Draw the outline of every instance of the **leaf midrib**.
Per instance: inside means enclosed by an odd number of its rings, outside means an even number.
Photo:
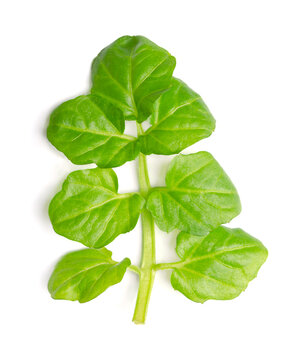
[[[94,265],[84,269],[78,272],[74,275],[73,275],[69,278],[66,280],[55,289],[52,295],[53,296],[66,284],[73,279],[79,275],[84,272],[86,272],[97,267],[99,267],[105,265],[113,265],[117,264],[117,262],[112,260],[108,261],[110,260],[106,260],[106,262]]]
[[[180,268],[191,263],[201,261],[207,259],[214,258],[219,255],[236,251],[241,250],[252,248],[258,248],[258,246],[256,245],[249,245],[245,246],[240,246],[228,249],[221,250],[213,253],[200,256],[189,259],[183,260],[172,265],[173,268]]]
[[[224,286],[232,288],[239,291],[239,290],[243,290],[244,288],[234,285],[228,283],[222,280],[217,279],[214,277],[207,275],[203,273],[202,272],[187,268],[183,268],[185,269],[180,269],[180,274],[182,270],[190,273],[194,273],[197,276],[205,278],[217,283],[219,283]]]
[[[167,113],[164,117],[154,124],[146,131],[145,135],[149,134],[157,127],[162,123],[168,119],[171,116],[178,110],[181,108],[186,107],[184,106],[190,105],[196,101],[200,99],[200,97],[196,97],[174,108]]]
[[[211,131],[211,129],[209,128],[200,127],[188,128],[184,128],[178,127],[180,128],[156,128],[153,130],[160,132],[177,131],[193,131],[202,130]],[[147,135],[152,135],[151,133],[147,133]]]
[[[75,131],[83,133],[87,133],[104,136],[113,137],[117,137],[129,140],[136,140],[136,138],[132,136],[124,134],[118,133],[114,133],[102,131],[97,131],[95,130],[78,128],[73,126],[70,126],[62,124],[56,124],[51,126],[54,126],[59,127]]]
[[[215,193],[222,194],[235,195],[238,193],[235,191],[230,191],[211,189],[198,189],[180,188],[170,188],[162,187],[157,189],[159,190],[159,191],[168,193],[173,192],[191,193],[198,194],[206,194],[211,193],[217,194]]]

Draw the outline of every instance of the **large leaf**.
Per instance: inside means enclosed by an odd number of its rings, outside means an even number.
[[[188,155],[177,155],[171,163],[166,176],[166,187],[154,189],[148,197],[147,207],[152,214],[158,226],[163,230],[168,232],[177,229],[197,235],[202,235],[207,233],[214,228],[220,225],[228,222],[240,213],[241,207],[239,197],[235,188],[231,181],[224,171],[210,153],[204,152],[197,152],[199,153]]]
[[[73,172],[68,176],[63,185],[62,189],[53,199],[50,204],[49,213],[51,221],[56,232],[72,240],[78,241],[89,247],[96,248],[102,247],[109,243],[120,234],[131,231],[136,225],[140,212],[144,204],[144,199],[139,195],[135,193],[117,194],[118,183],[116,175],[112,169],[104,169],[97,168],[89,170],[81,170]]]
[[[180,233],[177,239],[177,245],[176,249],[178,256],[183,260],[175,265],[171,278],[171,282],[174,289],[178,290],[191,300],[202,303],[209,299],[226,300],[232,299],[238,296],[241,292],[245,290],[249,282],[256,277],[261,266],[266,260],[268,254],[267,249],[263,246],[261,242],[240,229],[231,229],[221,226],[214,230],[205,237],[196,236],[185,233]]]
[[[116,107],[100,97],[92,95],[86,95],[67,101],[54,110],[51,116],[47,134],[50,141],[57,149],[61,151],[75,164],[84,164],[95,163],[101,167],[115,167],[135,158],[139,151],[139,146],[136,138],[123,134],[124,128],[124,120],[122,112]]]
[[[62,299],[74,301],[77,300],[82,303],[89,301],[93,299],[105,291],[109,287],[120,282],[125,274],[127,268],[130,264],[130,260],[126,258],[120,262],[113,261],[111,257],[112,253],[108,250],[104,248],[99,250],[93,249],[86,249],[72,252],[64,256],[57,264],[49,280],[48,287],[51,296],[55,299]]]
[[[150,118],[151,126],[140,139],[141,145],[141,151],[145,154],[175,154],[196,142],[211,135],[215,127],[215,121],[209,110],[200,96],[193,91],[185,84],[181,80],[173,79],[171,88],[160,96],[153,105],[153,112]]]
[[[166,51],[144,37],[140,36],[123,36],[101,51],[98,56],[94,59],[92,67],[92,93],[99,94],[104,97],[117,106],[123,111],[126,120],[135,120],[142,121],[150,114],[150,107],[160,94],[164,90],[169,87],[173,71],[175,67],[175,59]]]

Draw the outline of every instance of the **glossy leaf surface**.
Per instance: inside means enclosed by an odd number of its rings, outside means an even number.
[[[197,235],[202,235],[207,233],[214,228],[231,220],[240,213],[241,207],[239,197],[235,188],[231,181],[224,171],[210,153],[204,152],[199,152],[195,154],[176,156],[171,163],[166,176],[166,187],[153,189],[148,199],[147,207],[152,214],[156,222],[160,229],[168,232],[177,229]]]
[[[174,289],[178,290],[191,300],[202,303],[209,299],[226,300],[232,299],[238,296],[241,292],[245,290],[249,282],[256,277],[261,266],[265,261],[268,254],[266,249],[261,242],[240,229],[231,229],[221,226],[214,230],[205,237],[196,236],[185,233],[178,234],[176,251],[182,262],[175,267],[171,277],[171,282]]]
[[[55,299],[61,299],[74,301],[77,300],[82,303],[89,301],[93,299],[105,291],[109,287],[120,282],[130,264],[130,260],[126,258],[119,263],[112,260],[111,255],[113,254],[108,250],[103,248],[99,250],[95,249],[86,249],[72,252],[64,256],[57,264],[49,280],[48,287],[51,296]]]
[[[150,113],[150,108],[152,104],[162,92],[170,86],[172,74],[175,67],[175,59],[166,51],[144,37],[140,36],[123,36],[102,50],[93,62],[92,69],[92,87],[91,92],[95,94],[99,94],[120,108],[123,112],[126,120],[133,120],[142,121],[146,119]]]
[[[193,91],[185,84],[181,80],[173,79],[171,88],[160,96],[153,105],[153,112],[150,118],[151,126],[140,139],[141,145],[141,151],[145,154],[175,154],[198,141],[211,135],[215,127],[215,121],[209,110],[200,96]]]
[[[71,173],[64,182],[62,189],[53,199],[50,204],[49,213],[51,221],[56,232],[72,240],[78,241],[91,248],[99,248],[104,246],[109,243],[120,234],[131,231],[136,225],[140,212],[144,204],[144,199],[139,195],[135,193],[117,194],[118,185],[116,173],[111,169],[104,169],[96,168],[89,170],[81,170]]]
[[[122,112],[116,107],[100,97],[91,95],[86,95],[67,101],[54,110],[51,116],[47,134],[50,141],[57,149],[61,151],[75,164],[84,164],[95,163],[101,167],[114,167],[119,166],[126,162],[134,159],[139,154],[139,146],[136,138],[123,134],[124,128],[124,120]]]

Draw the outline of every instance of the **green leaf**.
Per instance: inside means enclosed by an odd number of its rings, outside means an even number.
[[[140,122],[146,119],[150,113],[150,109],[154,101],[159,97],[162,92],[170,86],[172,74],[175,67],[175,59],[166,51],[144,37],[140,36],[123,36],[101,51],[98,56],[94,59],[92,66],[92,93],[99,94],[120,108],[123,112],[126,120],[136,120]]]
[[[140,212],[144,205],[144,199],[137,193],[117,194],[118,184],[115,172],[111,169],[104,169],[96,168],[88,170],[81,170],[73,172],[69,175],[63,184],[62,190],[54,197],[50,204],[49,211],[49,215],[54,229],[57,233],[66,237],[72,240],[80,242],[89,247],[100,248],[108,244],[120,234],[131,231],[136,225]]]
[[[72,252],[64,256],[57,264],[49,280],[48,289],[51,295],[55,299],[61,299],[74,301],[77,300],[82,303],[87,302],[95,298],[102,293],[109,287],[118,283],[121,281],[127,269],[131,262],[127,257],[120,262],[113,261],[111,257],[112,253],[108,250],[104,248],[99,250],[95,249],[86,249]]]
[[[171,277],[172,286],[191,300],[202,303],[209,299],[224,300],[232,299],[238,296],[241,292],[245,290],[249,282],[256,277],[260,268],[267,258],[268,252],[261,242],[240,229],[231,229],[221,226],[211,232],[207,235],[203,237],[196,236],[185,233],[178,234],[176,251],[182,261],[173,266],[174,270]]]
[[[200,96],[193,91],[179,79],[173,79],[171,88],[160,96],[154,104],[152,114],[149,119],[152,125],[140,139],[142,153],[147,154],[155,153],[156,154],[175,154],[198,141],[211,135],[215,127],[215,121],[209,110]]]
[[[119,166],[128,161],[135,159],[139,152],[139,146],[137,138],[123,134],[124,128],[124,120],[122,112],[116,107],[100,97],[92,95],[86,95],[67,101],[54,110],[51,115],[47,133],[49,141],[59,150],[63,152],[74,164],[84,164],[95,163],[101,167],[114,167]]]
[[[224,171],[210,153],[204,152],[199,152],[195,154],[185,155],[179,155],[174,158],[171,163],[166,176],[166,183],[167,187],[153,189],[148,198],[147,207],[152,214],[157,224],[161,230],[169,232],[174,229],[178,229],[184,231],[197,235],[204,235],[214,228],[231,220],[240,213],[241,209],[239,197],[235,188],[231,181]]]

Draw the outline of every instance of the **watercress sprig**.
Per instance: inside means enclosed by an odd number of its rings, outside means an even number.
[[[61,189],[52,200],[49,207],[49,215],[55,231],[71,240],[77,241],[89,248],[69,253],[58,262],[49,281],[48,288],[53,298],[84,302],[92,300],[110,287],[121,281],[128,268],[139,276],[139,287],[133,320],[137,325],[145,321],[156,270],[171,270],[171,285],[191,300],[202,303],[210,299],[225,300],[237,297],[257,275],[259,269],[267,257],[267,250],[259,241],[240,229],[230,229],[223,226],[240,213],[241,207],[238,194],[231,180],[211,154],[203,151],[188,155],[177,155],[169,165],[165,187],[151,188],[146,156],[152,154],[177,154],[187,147],[211,135],[215,127],[215,120],[200,96],[179,79],[173,77],[175,58],[165,50],[142,36],[123,36],[101,51],[92,64],[92,85],[90,93],[65,102],[56,108],[51,115],[47,133],[49,141],[75,164],[82,165],[94,163],[98,166],[93,169],[75,171],[68,175]],[[112,253],[105,247],[120,234],[132,231],[140,215],[142,223],[142,254],[140,265],[132,265],[128,257],[119,262],[112,260]],[[177,228],[181,231],[177,238],[176,251],[181,260],[173,263],[156,263],[154,222],[161,230],[169,232]],[[138,157],[139,192],[118,194],[118,177],[111,168],[119,166]],[[125,134],[125,120],[136,121],[137,137]],[[151,125],[145,132],[141,124],[145,121]]]

